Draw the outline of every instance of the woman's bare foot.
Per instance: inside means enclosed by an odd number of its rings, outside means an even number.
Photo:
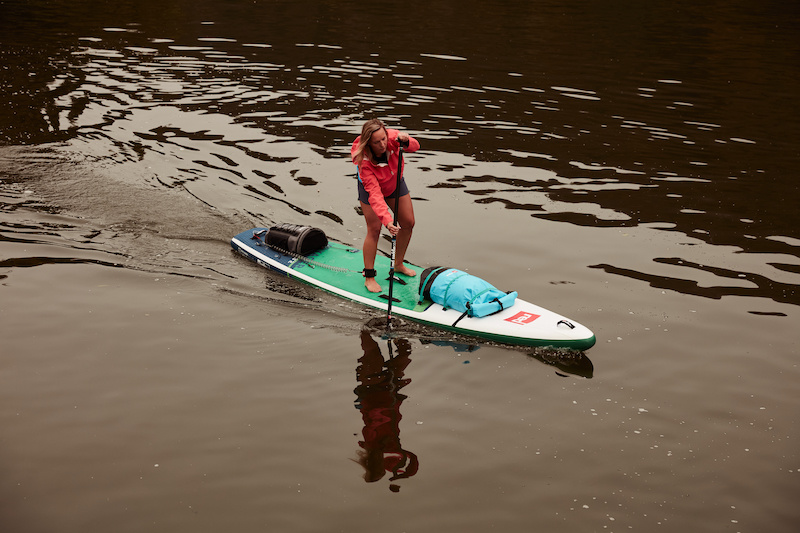
[[[402,264],[396,267],[396,272],[411,277],[415,276],[418,274],[414,270],[405,266],[405,265]]]
[[[373,278],[365,278],[365,286],[369,292],[376,293],[381,292],[381,288],[377,281]]]

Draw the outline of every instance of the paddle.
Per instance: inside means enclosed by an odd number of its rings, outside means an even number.
[[[391,330],[391,312],[393,299],[392,298],[395,273],[396,239],[396,235],[393,235],[391,245],[391,255],[389,277],[388,306],[387,309],[387,330]],[[403,150],[400,144],[398,150],[397,184],[394,195],[395,199],[394,220],[392,225],[397,226],[398,222],[399,200],[399,196],[402,168]]]

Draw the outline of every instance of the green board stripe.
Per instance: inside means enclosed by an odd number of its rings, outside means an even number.
[[[365,280],[361,271],[363,267],[363,256],[361,250],[330,241],[328,247],[309,256],[313,263],[307,263],[297,259],[292,265],[292,269],[316,280],[378,302],[388,303],[387,298],[381,298],[381,294],[388,295],[389,281],[390,259],[380,254],[376,257],[375,268],[378,272],[376,279],[384,290],[380,293],[370,293],[363,284]],[[406,286],[396,281],[393,288],[393,297],[401,302],[394,302],[393,306],[410,310],[423,311],[430,305],[431,301],[418,302],[418,285],[423,268],[406,262],[405,266],[417,271],[417,276],[411,277],[396,273],[396,278],[406,282]],[[333,267],[328,269],[321,265]],[[345,271],[333,270],[340,269]]]

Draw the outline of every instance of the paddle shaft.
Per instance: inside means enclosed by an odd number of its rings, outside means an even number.
[[[395,269],[396,245],[396,235],[392,236],[390,267],[389,276],[388,307],[387,308],[387,329],[391,329],[391,320],[392,300]],[[394,193],[395,201],[393,226],[397,226],[398,222],[399,202],[399,197],[403,157],[403,149],[401,143],[398,148],[398,155],[397,178],[396,188]]]

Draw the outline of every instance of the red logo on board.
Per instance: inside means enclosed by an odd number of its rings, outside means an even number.
[[[504,320],[517,324],[524,325],[532,322],[541,316],[532,313],[524,312],[519,312],[513,316]]]

